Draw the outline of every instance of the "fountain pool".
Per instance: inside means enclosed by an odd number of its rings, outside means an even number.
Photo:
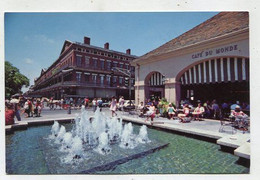
[[[204,141],[153,129],[149,129],[140,133],[141,126],[133,125],[132,128],[124,125],[123,128],[130,128],[131,132],[135,135],[136,142],[147,137],[152,142],[146,143],[139,143],[133,148],[121,147],[123,143],[117,143],[117,145],[108,145],[109,137],[102,132],[98,135],[102,143],[96,143],[94,147],[88,146],[92,149],[89,154],[96,154],[95,159],[102,164],[106,157],[113,156],[113,158],[118,158],[117,153],[128,156],[127,153],[135,155],[137,151],[146,152],[159,145],[170,144],[166,147],[157,151],[153,151],[137,158],[127,159],[126,161],[114,164],[108,168],[95,169],[95,171],[89,171],[84,173],[99,174],[184,174],[188,173],[197,174],[210,173],[217,174],[221,173],[228,174],[234,174],[249,173],[249,168],[242,165],[238,164],[238,157],[226,152],[222,152],[217,144]],[[96,166],[90,159],[88,155],[84,158],[81,152],[82,139],[78,138],[75,143],[70,143],[71,138],[75,138],[76,126],[77,122],[72,124],[65,124],[59,125],[59,130],[55,140],[50,138],[55,130],[53,126],[30,127],[25,131],[16,131],[14,134],[6,135],[6,172],[9,174],[65,174],[67,172],[70,174],[79,173]],[[78,142],[80,148],[75,148],[75,154],[83,157],[78,159],[68,155],[68,151],[56,151],[53,157],[53,151],[47,151],[52,148],[61,149],[62,145],[55,143],[48,144],[47,141],[55,141],[63,136],[63,143],[69,146]],[[62,153],[66,155],[62,157],[73,158],[68,161],[68,166],[61,165],[58,163],[67,159],[60,159]],[[128,134],[126,131],[121,142],[126,142]],[[81,171],[68,171],[75,167],[80,167]],[[87,135],[84,146],[91,141]],[[108,133],[113,134],[116,130]],[[77,131],[79,134],[84,132]],[[110,151],[105,151],[110,148]],[[84,160],[84,163],[79,164]],[[91,166],[87,167],[88,163]],[[68,132],[72,133],[70,136]]]

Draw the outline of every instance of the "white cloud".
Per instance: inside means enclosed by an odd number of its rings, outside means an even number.
[[[39,41],[43,43],[48,43],[52,44],[56,42],[52,39],[43,34],[36,34],[38,35],[28,36],[27,35],[23,37],[24,41],[28,42],[31,41]]]
[[[33,64],[33,60],[29,58],[27,58],[23,61],[27,64]]]
[[[35,35],[34,38],[38,39],[36,40],[40,40],[40,41],[49,43],[53,44],[55,41],[53,39],[49,38],[45,35]]]

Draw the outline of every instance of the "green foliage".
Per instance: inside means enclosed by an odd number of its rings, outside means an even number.
[[[6,61],[5,62],[5,94],[6,98],[10,98],[13,95],[17,93],[21,93],[21,89],[23,86],[28,87],[29,85],[29,79],[25,76],[19,72],[19,69],[13,66],[10,62]]]
[[[158,107],[163,109],[162,113],[163,111],[163,117],[167,117],[168,115],[167,109],[168,109],[170,103],[168,102],[166,98],[162,98],[160,101],[158,106],[160,106]],[[176,107],[174,103],[171,103],[173,107],[177,108]]]

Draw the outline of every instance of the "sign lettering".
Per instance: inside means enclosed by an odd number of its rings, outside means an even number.
[[[218,55],[229,52],[233,51],[237,51],[238,49],[238,45],[229,45],[231,46],[227,46],[219,48],[218,48],[211,50],[204,51],[198,52],[194,54],[192,54],[192,59],[202,58],[205,57],[214,55]]]

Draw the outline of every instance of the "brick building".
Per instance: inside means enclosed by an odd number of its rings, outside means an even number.
[[[209,19],[181,35],[148,53],[134,60],[132,63],[136,68],[135,100],[138,103],[147,99],[165,97],[170,101],[179,104],[181,100],[191,100],[195,102],[199,100],[203,101],[216,99],[219,102],[227,101],[229,102],[239,100],[237,101],[249,103],[249,51],[249,17],[248,12],[222,12]]]
[[[29,95],[36,96],[54,97],[55,99],[59,99],[63,97],[84,97],[95,98],[93,97],[109,98],[122,95],[128,99],[129,93],[129,89],[125,84],[125,79],[127,76],[122,73],[112,71],[112,67],[116,67],[126,69],[131,72],[131,80],[130,80],[132,87],[134,84],[134,67],[130,65],[130,62],[138,56],[131,55],[131,50],[127,48],[126,53],[119,52],[109,49],[109,43],[105,43],[103,48],[94,46],[90,44],[90,37],[84,37],[84,43],[65,41],[58,59],[47,69],[42,69],[40,76],[35,80],[35,84]],[[132,96],[134,95],[134,91],[133,91]]]

